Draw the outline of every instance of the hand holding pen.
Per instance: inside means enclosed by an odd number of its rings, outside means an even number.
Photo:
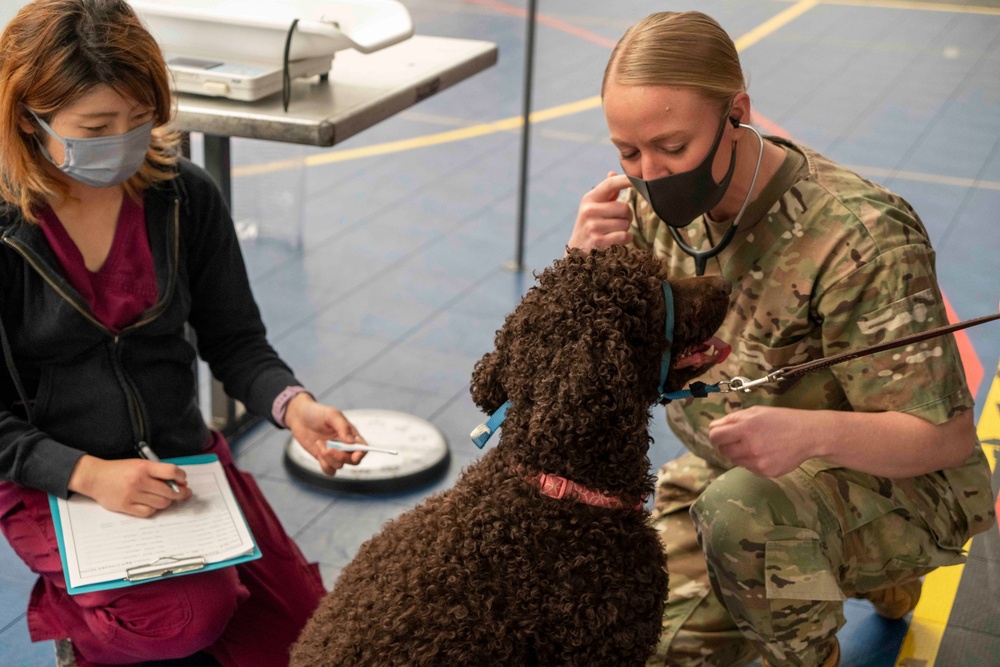
[[[139,451],[142,457],[150,461],[159,463],[162,460],[155,454],[147,443],[141,442],[139,446]],[[180,489],[174,480],[170,479],[165,479],[164,481],[174,493],[180,493]]]
[[[85,454],[78,461],[70,477],[68,491],[92,498],[108,510],[145,518],[169,507],[176,502],[187,500],[193,494],[186,484],[186,476],[184,470],[172,464],[136,458],[107,460]],[[172,490],[171,481],[178,491]]]

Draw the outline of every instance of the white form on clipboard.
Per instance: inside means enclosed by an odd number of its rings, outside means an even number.
[[[90,498],[77,495],[66,500],[49,496],[69,593],[76,593],[120,587],[162,577],[227,566],[259,557],[260,553],[226,478],[222,466],[214,455],[169,460],[185,469],[192,498],[146,518],[140,518],[109,511]]]

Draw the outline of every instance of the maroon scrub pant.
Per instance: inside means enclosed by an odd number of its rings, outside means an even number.
[[[205,452],[218,455],[263,557],[240,565],[112,590],[68,595],[46,493],[0,481],[0,528],[18,555],[39,576],[31,595],[26,619],[32,641],[71,638],[80,667],[128,664],[185,657],[204,650],[225,666],[272,667],[287,665],[289,648],[325,593],[317,564],[308,562],[283,529],[253,478],[235,468],[228,444],[220,434],[214,433]]]

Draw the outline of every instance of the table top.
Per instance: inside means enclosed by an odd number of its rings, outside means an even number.
[[[244,137],[320,146],[331,146],[496,63],[497,59],[497,44],[483,41],[416,35],[404,41],[370,54],[349,50],[337,52],[327,82],[321,82],[318,77],[293,81],[288,112],[283,111],[280,92],[254,102],[248,102],[188,94],[177,94],[177,112],[172,126],[178,130],[232,137]]]

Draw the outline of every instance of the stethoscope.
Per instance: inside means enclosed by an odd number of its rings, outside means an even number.
[[[696,250],[687,244],[676,227],[668,225],[671,235],[681,250],[693,258],[695,263],[697,277],[704,275],[708,260],[717,255],[729,245],[735,235],[739,223],[747,207],[761,168],[764,146],[763,137],[757,129],[747,124],[739,123],[738,127],[748,128],[758,137],[760,147],[754,175],[742,206],[732,224],[727,230],[718,244],[707,250],[703,251]]]

